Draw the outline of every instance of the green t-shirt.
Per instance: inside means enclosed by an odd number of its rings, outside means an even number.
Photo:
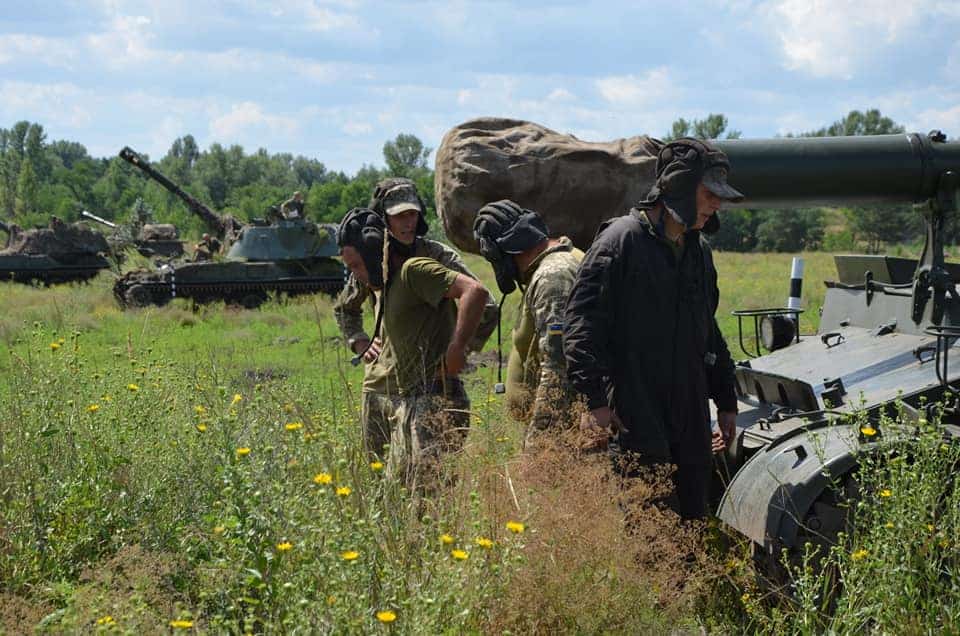
[[[402,395],[416,394],[438,377],[438,371],[454,331],[457,313],[455,302],[444,297],[456,280],[458,273],[429,258],[415,257],[405,261],[400,271],[388,285],[385,297],[383,330],[390,335],[382,350],[379,368],[393,377],[369,379],[396,389]],[[375,373],[376,369],[370,369],[367,373]]]

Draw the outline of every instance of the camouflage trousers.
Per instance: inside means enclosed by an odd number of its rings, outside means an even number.
[[[386,458],[385,446],[390,443],[392,426],[391,421],[403,398],[397,396],[378,393],[364,392],[362,398],[361,416],[364,447],[371,458]]]
[[[412,491],[430,490],[439,480],[444,456],[462,448],[469,428],[470,418],[470,402],[462,383],[458,378],[446,379],[444,390],[429,391],[401,398],[391,417],[391,434],[386,473],[387,477],[404,484]]]

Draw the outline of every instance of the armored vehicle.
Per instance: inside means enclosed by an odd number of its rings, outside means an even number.
[[[122,225],[106,220],[85,210],[80,213],[82,217],[96,222],[109,228],[113,231],[108,240],[114,253],[119,254],[128,247],[132,246],[144,257],[177,258],[184,256],[184,243],[179,238],[179,234],[175,226],[170,224],[145,223],[141,224],[135,222],[128,225]]]
[[[269,293],[297,294],[321,292],[337,294],[344,286],[346,270],[336,257],[336,226],[317,224],[302,218],[294,219],[274,218],[269,221],[257,220],[245,224],[230,216],[217,214],[181,189],[130,148],[125,147],[119,155],[181,199],[192,212],[201,218],[223,246],[224,254],[214,255],[209,261],[163,265],[155,271],[135,271],[127,273],[116,282],[113,292],[122,306],[162,305],[175,297],[189,298],[199,302],[221,300],[251,308],[263,303]]]
[[[926,241],[919,260],[878,256],[836,256],[837,280],[828,282],[818,333],[801,338],[802,310],[791,306],[736,311],[741,328],[738,340],[745,358],[735,368],[739,407],[737,439],[727,458],[731,476],[717,508],[719,519],[752,540],[758,560],[775,567],[785,550],[796,556],[806,543],[830,543],[846,523],[844,496],[855,496],[855,487],[841,494],[830,484],[852,484],[858,455],[897,435],[912,434],[909,426],[865,436],[855,420],[843,416],[856,412],[878,430],[882,413],[897,410],[907,422],[930,418],[927,409],[946,395],[958,395],[960,368],[949,366],[949,354],[960,338],[960,267],[944,263],[943,234],[945,218],[960,212],[960,143],[934,133],[832,138],[800,138],[715,141],[731,159],[730,184],[746,195],[745,208],[794,208],[813,205],[917,204],[926,226]],[[555,224],[578,231],[572,212],[566,219],[560,206],[538,205],[569,184],[554,184],[555,174],[577,175],[576,166],[564,163],[574,150],[602,159],[604,182],[611,192],[636,193],[631,181],[654,178],[652,164],[638,169],[645,152],[654,157],[660,142],[645,137],[598,144],[549,136],[528,122],[475,120],[450,131],[438,151],[437,198],[447,230],[472,227],[473,206],[467,182],[514,199],[543,212],[552,230]],[[532,152],[518,144],[509,155],[512,139],[471,132],[500,129],[510,131],[533,129],[531,137],[552,147]],[[944,436],[960,437],[960,412],[952,411],[944,418]],[[590,236],[617,205],[594,208],[593,227],[579,234]],[[538,178],[504,174],[520,166]],[[625,213],[631,201],[622,200],[619,213]],[[554,161],[549,172],[536,163]],[[464,233],[460,242],[469,249],[471,241]]]
[[[102,270],[111,267],[104,255],[110,253],[109,247],[102,235],[80,223],[67,224],[52,216],[48,228],[23,230],[15,225],[0,222],[0,228],[6,235],[5,247],[0,250],[0,280],[10,280],[27,283],[34,282],[48,284],[90,280]]]

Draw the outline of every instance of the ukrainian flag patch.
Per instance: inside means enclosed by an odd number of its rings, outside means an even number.
[[[563,335],[563,323],[551,323],[547,325],[547,334],[552,336],[555,335]]]

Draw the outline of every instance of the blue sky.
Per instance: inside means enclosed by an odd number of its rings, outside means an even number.
[[[721,111],[745,137],[762,137],[823,127],[853,109],[877,108],[911,130],[942,129],[952,137],[960,137],[960,2],[954,0],[749,0],[684,2],[363,2],[359,0],[235,0],[226,2],[91,0],[41,2],[5,4],[0,19],[0,127],[22,119],[43,123],[49,138],[79,141],[95,156],[113,155],[125,144],[159,158],[177,136],[192,133],[203,148],[214,142],[302,154],[349,173],[366,164],[382,165],[382,143],[402,132],[414,133],[433,148],[451,126],[476,116],[493,115],[528,119],[594,142],[638,134],[663,135],[677,117],[695,118]]]

